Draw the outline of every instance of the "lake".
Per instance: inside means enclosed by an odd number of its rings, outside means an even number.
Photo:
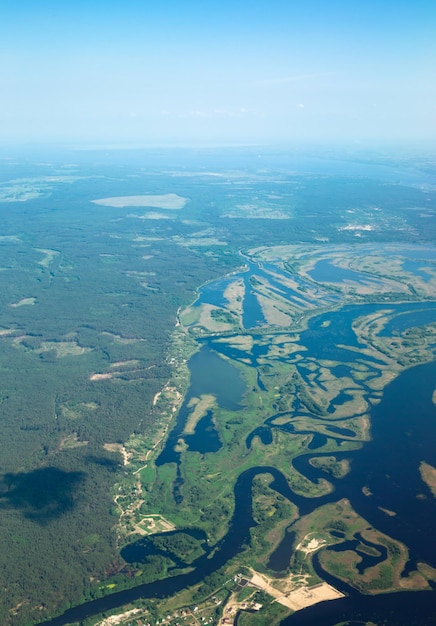
[[[255,526],[252,513],[251,486],[256,475],[267,472],[274,477],[270,487],[298,506],[301,515],[307,515],[320,505],[347,497],[356,512],[378,530],[408,546],[410,554],[409,570],[422,560],[436,568],[436,544],[434,540],[434,525],[436,517],[436,501],[418,471],[422,460],[436,467],[436,407],[431,398],[436,386],[436,360],[404,371],[384,389],[381,402],[371,409],[371,440],[358,449],[334,454],[339,460],[342,454],[351,460],[351,471],[341,479],[330,478],[335,491],[318,498],[310,498],[293,492],[282,474],[274,467],[253,467],[240,473],[234,486],[235,508],[228,533],[215,547],[212,556],[207,552],[192,562],[193,571],[115,593],[69,610],[60,617],[44,622],[43,626],[61,626],[119,606],[138,598],[166,597],[200,581],[224,565],[250,543],[250,528]],[[378,596],[364,596],[342,581],[324,571],[315,556],[314,566],[320,577],[348,594],[346,598],[317,605],[291,615],[282,622],[286,626],[304,625],[330,626],[341,621],[387,623],[391,626],[428,625],[435,622],[436,591],[382,594]],[[226,347],[213,338],[199,341],[199,350],[189,361],[191,380],[188,392],[163,450],[156,461],[158,466],[173,462],[180,464],[180,454],[173,449],[182,434],[189,415],[189,401],[204,394],[213,394],[219,406],[230,411],[243,411],[246,386],[236,367],[226,358]],[[351,362],[359,357],[342,346],[360,347],[350,325],[356,317],[387,309],[386,304],[352,305],[311,318],[300,338],[301,348],[313,358]],[[384,332],[388,333],[436,319],[435,303],[391,304],[387,306],[398,314]],[[212,454],[220,448],[220,442],[213,423],[213,411],[209,410],[199,421],[193,434],[185,437],[190,449]],[[276,572],[287,568],[293,549],[293,533],[287,532],[278,550],[270,555],[269,567]],[[275,415],[265,415],[265,421],[244,441],[248,449],[257,435],[267,446],[271,444]],[[312,452],[293,458],[294,467],[311,481],[317,481],[323,474],[309,463]],[[149,556],[151,548],[146,541],[141,544],[126,546],[123,553],[135,559]],[[308,428],[307,433],[313,435],[307,450],[317,450],[318,457],[328,437]],[[253,303],[253,317],[244,316],[244,325],[253,328],[260,323],[259,311]],[[331,437],[352,434],[348,429],[330,426]],[[219,288],[211,296],[205,286],[199,298],[219,298]],[[361,568],[378,558],[366,555]],[[252,367],[256,366],[256,350],[249,357]],[[380,507],[394,511],[396,516],[386,515]],[[251,307],[249,294],[244,306],[248,311]],[[250,280],[250,270],[245,273],[246,287]],[[370,491],[370,496],[363,494],[364,486]],[[346,401],[346,393],[336,401]]]

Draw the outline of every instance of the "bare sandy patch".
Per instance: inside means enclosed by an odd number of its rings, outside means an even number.
[[[434,497],[436,497],[436,468],[429,464],[425,462],[421,462],[420,467],[420,472],[422,480],[424,481],[431,491]]]
[[[42,249],[36,248],[35,250],[44,254],[44,257],[37,263],[40,265],[47,268],[50,265],[54,258],[60,254],[58,251],[50,249]]]
[[[233,218],[258,219],[291,219],[291,216],[282,209],[275,207],[260,206],[252,204],[246,204],[242,205],[236,205],[235,209],[222,214],[221,217],[226,218]]]
[[[193,397],[190,401],[188,405],[189,409],[193,409],[187,420],[184,430],[184,434],[193,434],[197,425],[199,421],[207,412],[210,409],[215,405],[216,399],[214,395],[210,394],[202,394],[199,398]]]
[[[0,190],[0,202],[23,202],[35,199],[45,194],[44,192],[30,189],[32,187],[21,185],[11,185]]]
[[[238,279],[230,283],[224,291],[223,296],[229,302],[229,307],[239,315],[242,315],[243,311],[243,304],[245,293],[245,284],[243,279]]]
[[[115,362],[110,364],[110,368],[128,367],[137,366],[140,362],[136,359],[132,359],[130,360],[121,361]]]
[[[19,301],[16,303],[11,303],[10,306],[14,308],[15,308],[28,305],[33,305],[37,302],[35,297],[30,297],[28,298],[24,298]]]
[[[345,226],[338,228],[338,231],[370,231],[375,230],[373,226],[369,224],[367,224],[357,225],[349,224]]]
[[[7,336],[12,334],[16,331],[13,329],[0,329],[0,337],[5,336]]]
[[[377,508],[390,517],[394,517],[397,515],[396,512],[386,508],[379,506]]]
[[[307,587],[303,587],[289,593],[288,596],[277,599],[278,602],[296,611],[318,603],[343,597],[345,595],[327,583],[323,582],[318,585]]]
[[[113,373],[107,373],[93,374],[89,376],[89,380],[91,381],[95,381],[111,379],[115,376],[115,372]]]
[[[227,345],[244,352],[251,352],[253,348],[254,342],[254,338],[250,335],[237,335],[239,336],[228,337],[216,340],[216,343],[219,343]]]
[[[122,444],[114,443],[107,443],[103,444],[103,446],[106,450],[113,453],[117,452],[121,454],[123,458],[123,465],[126,466],[129,462],[130,455],[129,454],[126,449]]]
[[[300,550],[306,554],[310,553],[315,552],[328,543],[322,539],[315,537],[311,537],[309,533],[297,546],[295,550]]]
[[[323,582],[313,586],[308,586],[302,583],[301,576],[291,576],[287,578],[276,581],[266,576],[254,572],[250,582],[255,586],[261,588],[274,598],[279,603],[295,611],[299,610],[323,601],[337,599],[345,595],[327,583]],[[278,589],[273,583],[280,585],[281,589]]]
[[[228,242],[219,239],[215,237],[195,237],[187,238],[178,236],[174,236],[172,239],[179,245],[185,247],[196,247],[219,246],[224,246],[228,245]]]
[[[162,391],[160,391],[156,393],[153,399],[153,403],[152,401],[153,406],[156,406],[157,403],[162,394]]]
[[[177,210],[182,209],[185,205],[188,199],[173,193],[168,194],[154,195],[140,195],[130,196],[110,197],[91,201],[95,204],[117,208],[132,207],[151,207],[170,210]]]
[[[1,235],[0,237],[0,241],[6,241],[15,243],[19,243],[21,242],[21,238],[15,235]],[[7,268],[3,268],[1,269],[5,269]]]
[[[273,301],[270,297],[259,294],[255,294],[258,300],[262,310],[264,316],[268,324],[274,325],[278,326],[289,327],[292,322],[292,318],[288,314],[284,312],[278,307],[277,303]]]
[[[142,535],[146,535],[164,532],[171,532],[176,529],[176,526],[166,518],[159,514],[150,514],[143,517],[139,523],[135,527],[135,532]]]
[[[97,626],[117,626],[121,624],[125,624],[128,620],[133,619],[136,614],[144,612],[142,610],[137,608],[125,612],[121,614],[111,616],[98,623]]]

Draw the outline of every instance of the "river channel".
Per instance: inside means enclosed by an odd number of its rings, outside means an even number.
[[[436,387],[436,360],[406,370],[385,388],[381,402],[371,409],[371,441],[356,450],[347,450],[346,457],[351,460],[351,471],[342,479],[331,478],[335,491],[319,498],[308,498],[293,492],[282,474],[274,467],[260,466],[241,472],[234,487],[235,507],[229,531],[215,548],[212,555],[207,552],[192,563],[192,571],[109,595],[68,610],[62,616],[43,622],[40,626],[62,626],[120,606],[139,598],[163,598],[199,582],[221,567],[250,543],[250,528],[255,525],[252,514],[251,487],[256,475],[267,472],[273,476],[271,487],[296,505],[301,515],[306,515],[322,504],[347,498],[356,512],[378,530],[408,546],[410,556],[409,571],[421,560],[436,568],[436,544],[434,537],[436,501],[418,471],[421,461],[436,467],[436,407],[431,397]],[[436,622],[436,591],[381,594],[377,596],[365,596],[324,571],[315,556],[314,566],[322,578],[347,594],[346,598],[320,604],[298,612],[283,621],[284,625],[331,626],[340,622],[355,624],[370,620],[378,624],[386,623],[390,626],[426,626]],[[157,463],[181,462],[173,447],[183,429],[190,397],[210,393],[216,394],[219,405],[233,411],[242,411],[245,385],[236,368],[219,356],[212,341],[204,341],[201,349],[190,361],[192,383],[175,425]],[[328,358],[340,361],[343,354],[342,344],[356,342],[351,330],[351,322],[356,316],[356,307],[350,306],[312,319],[301,337],[301,345],[316,358]],[[400,312],[401,326],[427,323],[436,319],[436,307],[430,303],[426,306],[415,304],[388,305]],[[195,439],[190,439],[190,445],[204,448],[208,437],[212,437],[217,450],[220,445],[213,430],[212,417],[209,412]],[[312,455],[308,453],[294,459],[294,467],[310,480],[316,481],[323,474],[308,462]],[[292,540],[285,537],[276,566],[285,569],[291,556]],[[264,444],[270,443],[273,416],[261,427]],[[387,306],[372,304],[359,308],[360,315],[365,307],[370,311]],[[257,314],[247,322],[255,326],[260,319]],[[395,515],[386,515],[381,508],[395,511]],[[332,437],[341,433],[341,427],[331,431]],[[315,449],[316,437],[325,437],[316,434],[311,441]],[[325,333],[337,334],[329,339]],[[383,330],[390,333],[395,327]]]
[[[406,371],[386,388],[382,402],[372,412],[373,439],[364,449],[353,452],[352,470],[348,476],[337,483],[335,492],[322,499],[331,501],[347,495],[355,510],[381,531],[408,544],[412,561],[422,559],[436,567],[436,546],[434,539],[435,501],[419,477],[416,467],[418,461],[424,459],[436,465],[436,408],[432,401],[432,394],[436,385],[436,361]],[[62,626],[119,606],[139,598],[165,597],[196,583],[220,567],[241,550],[242,545],[249,540],[249,528],[254,525],[251,507],[251,484],[256,474],[268,472],[275,478],[272,487],[297,504],[303,514],[321,504],[320,499],[297,497],[289,488],[282,474],[272,467],[257,467],[242,473],[235,486],[235,509],[230,530],[211,559],[205,555],[196,561],[192,572],[119,592],[66,611],[62,616],[45,622],[40,626]],[[314,606],[294,614],[282,623],[288,625],[333,625],[342,620],[370,620],[395,626],[428,625],[436,622],[436,591],[386,594],[374,597],[363,596],[340,581],[322,571],[323,578],[349,593],[347,598]],[[386,516],[378,508],[379,503],[398,511],[395,517]],[[369,498],[362,494],[361,487],[368,484],[368,477],[373,495]],[[417,498],[417,494],[424,494],[425,498]]]

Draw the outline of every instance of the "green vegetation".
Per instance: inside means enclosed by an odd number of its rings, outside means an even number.
[[[424,273],[406,270],[400,244],[434,240],[436,220],[423,220],[412,207],[432,208],[435,191],[365,180],[240,169],[238,182],[219,164],[220,178],[187,175],[183,164],[175,168],[177,176],[150,163],[145,181],[142,156],[131,157],[131,165],[99,164],[100,157],[74,154],[75,173],[48,183],[44,176],[69,169],[61,164],[2,163],[0,275],[0,371],[1,511],[0,563],[5,583],[0,590],[0,622],[8,626],[28,626],[86,600],[166,576],[178,561],[187,567],[204,554],[203,544],[182,530],[203,529],[212,548],[226,535],[234,508],[234,485],[241,472],[259,466],[277,468],[295,493],[315,499],[332,491],[334,480],[340,480],[349,470],[342,453],[358,448],[370,438],[369,411],[387,383],[404,368],[431,359],[436,330],[429,324],[388,335],[382,330],[394,319],[388,303],[432,300],[436,283],[434,264],[423,260]],[[271,487],[271,475],[266,471],[255,478],[252,490],[253,516],[250,543],[234,560],[177,599],[178,608],[202,601],[216,622],[235,587],[225,582],[244,566],[266,572],[269,559],[291,525],[298,544],[310,533],[331,546],[338,542],[329,531],[339,529],[351,540],[364,526],[343,503],[341,511],[320,507],[308,518],[298,518],[298,509]],[[174,500],[173,487],[178,475],[175,463],[155,467],[189,384],[188,358],[198,349],[197,339],[216,339],[215,347],[238,369],[247,387],[240,412],[213,405],[213,420],[223,446],[216,454],[192,452],[182,435],[179,442],[182,503]],[[366,592],[397,588],[408,549],[379,534],[366,539],[387,549],[389,558],[361,576],[355,573],[359,555],[321,550],[321,565]],[[327,349],[310,355],[303,339],[314,316],[346,305],[386,302],[386,312],[357,316],[352,330],[360,347],[340,344],[340,358]],[[167,195],[190,199],[166,220],[157,212],[140,221],[128,208],[95,205],[96,198]],[[147,562],[129,566],[119,556],[120,547],[146,533],[159,554],[148,556]],[[241,614],[240,624],[277,623],[289,610],[267,598],[261,612]],[[244,331],[242,302],[247,291],[255,295],[267,322],[260,328]],[[292,465],[318,434],[326,440],[310,461],[320,477],[312,481]],[[223,286],[220,300],[193,303],[200,287],[235,272],[233,287]],[[345,280],[315,281],[312,270],[324,260],[355,275]],[[315,579],[309,554],[296,549],[289,569]],[[144,602],[145,610],[158,619],[171,600]],[[248,437],[261,426],[270,430],[271,444],[256,435],[247,447]],[[251,260],[260,265],[246,282],[240,265]],[[410,587],[424,586],[428,570],[411,578]],[[360,550],[375,558],[377,549],[362,543]],[[238,602],[252,597],[246,588],[238,591]],[[356,231],[358,223],[377,228]],[[389,245],[389,262],[382,252]],[[181,532],[164,534],[174,526]]]
[[[256,611],[243,611],[238,619],[238,623],[242,626],[263,626],[266,624],[272,625],[279,624],[283,619],[289,615],[289,610],[280,604],[271,602],[271,598],[267,600],[269,601],[262,606],[262,610]]]

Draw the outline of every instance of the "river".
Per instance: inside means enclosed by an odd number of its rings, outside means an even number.
[[[138,598],[164,598],[197,583],[224,565],[250,543],[250,528],[255,525],[252,515],[251,486],[256,475],[267,472],[273,476],[271,487],[295,504],[301,515],[306,515],[322,504],[348,498],[354,511],[376,529],[408,546],[410,555],[407,571],[412,571],[421,560],[436,568],[436,543],[434,539],[434,525],[436,518],[436,501],[418,471],[421,461],[436,467],[436,407],[431,398],[436,386],[436,361],[405,370],[384,389],[382,401],[371,409],[371,441],[358,449],[335,454],[339,458],[344,456],[351,461],[351,471],[341,479],[328,478],[334,485],[334,491],[320,498],[307,498],[293,492],[282,474],[275,467],[254,467],[241,473],[235,483],[235,508],[228,533],[213,551],[208,550],[192,563],[193,571],[114,593],[68,610],[59,617],[43,622],[40,626],[62,626],[124,605]],[[365,596],[324,571],[315,555],[314,565],[320,577],[348,594],[346,598],[320,604],[298,612],[283,621],[284,625],[327,626],[346,621],[353,624],[369,621],[397,626],[428,626],[436,621],[436,591],[381,594],[377,596]],[[180,454],[173,449],[183,431],[189,412],[189,401],[204,394],[214,394],[219,406],[232,411],[242,411],[245,384],[235,367],[219,355],[219,351],[231,358],[232,349],[211,339],[201,340],[202,348],[190,359],[191,385],[166,444],[156,462],[158,466],[172,462],[180,463]],[[345,369],[360,355],[347,349],[360,347],[350,325],[357,316],[385,309],[386,305],[368,304],[347,306],[310,319],[306,330],[301,334],[300,345],[314,359],[329,359],[349,363],[336,366]],[[382,333],[389,333],[432,321],[436,318],[435,303],[388,304],[388,308],[397,312]],[[212,409],[199,423],[187,441],[189,448],[212,453],[220,448],[220,441],[214,429]],[[259,308],[251,305],[250,283],[252,267],[245,274],[247,306],[243,320],[246,327],[253,328],[263,322]],[[293,539],[287,534],[276,554],[271,556],[271,569],[287,569],[291,555]],[[294,467],[310,480],[317,481],[323,473],[308,463],[313,454],[308,453],[293,459]],[[265,422],[245,440],[248,449],[255,435],[260,436],[265,446],[271,444],[274,416],[265,416]],[[321,448],[328,434],[311,433],[313,437],[308,450]],[[203,288],[200,297],[212,301],[220,297],[215,285],[211,292]],[[256,359],[268,348],[256,345],[248,359],[256,367]],[[331,436],[353,434],[337,427],[330,427]],[[394,516],[385,514],[381,508],[396,512]],[[174,494],[177,502],[180,492],[176,484]]]
[[[434,541],[434,521],[436,517],[436,502],[420,478],[416,467],[421,459],[436,465],[436,408],[432,401],[432,394],[436,386],[436,361],[405,371],[386,388],[382,402],[374,408],[372,416],[373,440],[363,448],[347,454],[352,457],[352,470],[345,479],[336,482],[336,492],[324,497],[326,501],[348,496],[354,509],[379,530],[408,544],[412,561],[422,559],[436,567],[436,545]],[[200,581],[223,565],[241,550],[242,546],[249,542],[249,528],[254,525],[251,507],[251,483],[258,473],[270,472],[274,478],[272,487],[297,504],[305,514],[322,502],[295,495],[289,488],[282,474],[272,467],[256,467],[241,473],[235,486],[235,509],[230,529],[211,559],[206,554],[193,563],[195,571],[112,594],[68,610],[62,616],[43,622],[40,626],[62,626],[120,606],[139,598],[166,597]],[[296,613],[282,623],[288,625],[332,625],[342,620],[371,620],[377,623],[406,626],[416,625],[425,626],[436,622],[436,592],[391,593],[373,597],[361,595],[323,571],[321,576],[340,589],[345,589],[352,594],[342,600],[323,603]],[[381,504],[398,512],[395,517],[386,516],[377,507]],[[361,486],[369,484],[373,495],[368,498],[361,493]],[[424,498],[415,498],[418,493],[424,494]]]

